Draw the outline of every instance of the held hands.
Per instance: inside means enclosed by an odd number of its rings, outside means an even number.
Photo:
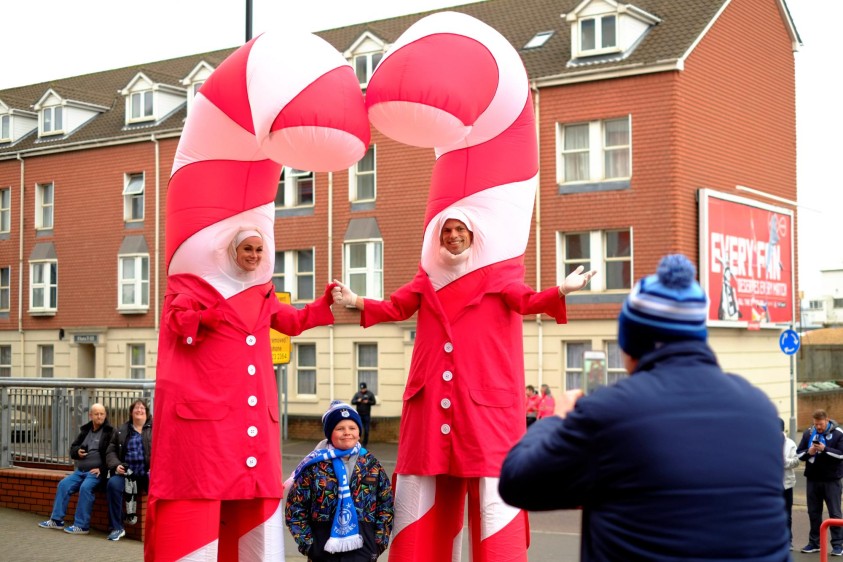
[[[335,279],[334,281],[335,286],[331,290],[334,304],[340,304],[347,307],[357,307],[358,296],[346,286]]]
[[[596,274],[596,270],[591,270],[583,274],[584,266],[580,265],[579,267],[567,276],[559,288],[560,297],[563,297],[576,291],[584,288],[588,283],[592,277]]]

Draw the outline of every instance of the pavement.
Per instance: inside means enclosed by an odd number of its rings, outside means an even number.
[[[105,533],[94,530],[88,535],[69,535],[61,531],[42,529],[36,525],[47,516],[0,507],[0,562],[87,562],[92,560],[112,562],[138,562],[143,560],[143,543],[126,538],[117,542],[107,541]],[[579,562],[580,515],[578,511],[554,511],[530,514],[531,545],[527,555],[532,562]],[[794,499],[793,521],[794,545],[797,549],[807,543],[808,521],[805,505],[805,479],[799,474]],[[288,440],[282,444],[283,466],[288,475],[305,455],[311,451],[315,443],[310,441]],[[381,462],[389,474],[393,473],[397,451],[397,443],[370,443],[368,448]],[[298,552],[289,533],[285,533],[285,562],[306,560]],[[794,562],[820,561],[819,554],[804,554],[796,551],[792,554]],[[468,560],[468,546],[463,544],[463,559]],[[380,559],[386,560],[386,553]]]

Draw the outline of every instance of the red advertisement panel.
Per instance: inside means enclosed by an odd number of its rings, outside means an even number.
[[[790,210],[763,204],[756,201],[703,190],[701,198],[701,220],[703,249],[701,253],[702,269],[710,300],[709,320],[714,321],[747,323],[749,328],[758,328],[764,323],[790,323],[793,319],[794,287],[793,278],[793,216]]]

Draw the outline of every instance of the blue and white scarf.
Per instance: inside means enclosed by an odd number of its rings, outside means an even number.
[[[817,440],[825,446],[827,444],[825,436],[823,433],[817,431],[815,427],[812,430],[808,443],[809,447],[812,445],[815,439]],[[813,463],[816,459],[816,455],[810,457],[807,462]]]
[[[368,451],[358,443],[353,448],[345,450],[336,449],[329,443],[326,448],[317,448],[310,453],[299,463],[288,482],[295,481],[303,469],[313,464],[324,461],[331,461],[339,485],[338,492],[338,504],[335,510],[329,539],[326,543],[324,550],[331,553],[351,551],[363,547],[363,540],[359,532],[357,514],[350,491],[349,478],[342,457],[364,454]],[[286,484],[284,489],[290,489]]]

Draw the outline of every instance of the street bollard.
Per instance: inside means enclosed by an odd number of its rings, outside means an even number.
[[[843,519],[826,519],[821,523],[820,532],[820,562],[828,562],[828,526],[839,526],[843,527]]]

